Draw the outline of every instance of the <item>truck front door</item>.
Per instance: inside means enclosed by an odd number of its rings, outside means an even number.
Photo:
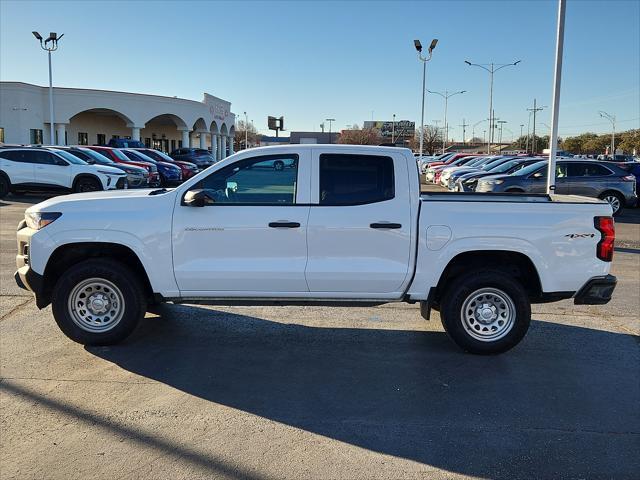
[[[343,149],[334,153],[325,147],[313,150],[312,189],[312,204],[309,214],[308,237],[308,258],[306,270],[306,280],[312,293],[321,293],[326,296],[333,292],[336,297],[344,297],[351,293],[368,293],[392,297],[401,289],[408,275],[411,251],[412,216],[406,160],[396,161],[390,156],[367,154],[345,154]]]
[[[176,281],[184,296],[194,296],[201,292],[206,296],[225,294],[231,296],[260,296],[266,293],[308,292],[304,271],[307,258],[306,234],[309,205],[310,160],[302,157],[310,153],[255,156],[239,160],[213,172],[192,187],[190,193],[199,190],[206,195],[205,207],[184,205],[184,194],[178,198],[173,217],[173,256]],[[286,166],[276,169],[275,164]]]

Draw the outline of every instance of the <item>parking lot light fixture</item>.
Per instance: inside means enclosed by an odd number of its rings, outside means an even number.
[[[444,141],[442,147],[442,153],[445,153],[446,144],[448,141],[448,125],[447,118],[448,98],[456,95],[465,93],[467,91],[465,90],[449,93],[446,89],[444,93],[435,91],[427,90],[430,93],[440,95],[445,100],[444,119],[444,130],[445,134]]]
[[[463,61],[469,66],[473,66],[481,68],[488,72],[490,75],[490,84],[489,107],[489,134],[487,146],[487,153],[490,153],[495,127],[494,129],[493,106],[493,79],[495,72],[509,66],[517,66],[522,60],[518,60],[512,63],[502,64],[488,63],[490,64],[479,64],[473,63],[468,60]]]
[[[419,61],[421,61],[423,65],[422,88],[421,116],[420,129],[419,158],[422,157],[424,140],[424,110],[426,82],[426,64],[432,57],[432,53],[436,46],[438,41],[437,39],[433,39],[428,50],[428,57],[422,56],[422,46],[420,40],[414,40],[414,45],[417,52]]]
[[[50,144],[56,144],[54,135],[55,119],[53,107],[52,71],[51,56],[51,52],[58,50],[58,42],[64,35],[63,33],[58,37],[56,32],[51,32],[48,38],[43,41],[43,37],[36,31],[31,32],[39,42],[42,49],[48,52],[49,82],[49,99],[50,121]],[[59,141],[64,142],[64,139],[59,139]]]
[[[613,159],[615,154],[615,136],[616,120],[616,116],[603,111],[599,111],[599,114],[601,118],[605,118],[609,120],[611,122],[612,126],[611,148],[611,152],[610,153]]]

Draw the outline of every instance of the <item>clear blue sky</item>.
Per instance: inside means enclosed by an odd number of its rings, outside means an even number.
[[[204,91],[232,102],[232,111],[241,116],[245,109],[260,131],[267,134],[266,115],[285,115],[287,130],[317,130],[326,117],[336,118],[335,130],[373,118],[419,120],[421,68],[412,45],[414,37],[427,44],[435,37],[440,41],[428,66],[427,89],[469,91],[449,100],[449,122],[453,137],[460,139],[462,118],[471,124],[488,117],[488,73],[465,65],[465,58],[478,63],[523,61],[516,68],[505,68],[496,74],[494,106],[498,117],[507,121],[506,126],[518,136],[521,124],[527,124],[527,108],[536,96],[540,104],[551,106],[557,1],[536,1],[362,2],[206,2],[155,1],[133,2],[101,1],[36,2],[0,0],[0,79],[47,85],[46,58],[30,31],[65,33],[54,59],[54,85],[151,93],[201,100]],[[560,119],[561,136],[587,131],[609,131],[609,124],[598,116],[598,109],[617,115],[619,130],[640,127],[640,1],[569,0],[567,8],[564,65]],[[426,124],[443,117],[443,101],[439,96],[427,96]],[[546,133],[551,116],[548,110],[540,114],[539,129]],[[475,132],[482,136],[482,123]]]

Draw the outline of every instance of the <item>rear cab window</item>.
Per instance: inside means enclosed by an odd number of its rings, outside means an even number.
[[[341,205],[361,205],[385,201],[393,199],[395,194],[394,163],[392,157],[363,154],[342,154],[324,153],[320,155],[319,184],[320,189],[319,204],[324,206]]]

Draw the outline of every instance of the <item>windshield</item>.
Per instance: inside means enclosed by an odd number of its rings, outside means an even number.
[[[139,152],[158,161],[166,161],[171,162],[175,161],[172,158],[160,151],[151,149],[140,150]]]
[[[73,164],[80,165],[87,165],[87,163],[74,155],[66,151],[62,150],[54,149],[53,151],[57,154],[62,157],[69,162]]]
[[[517,165],[523,162],[521,161],[523,160],[511,160],[504,163],[494,166],[491,169],[487,170],[492,173],[501,173],[506,172]]]
[[[113,154],[119,159],[123,161],[130,161],[130,159],[119,150],[117,149],[112,149]]]
[[[540,161],[530,165],[514,173],[513,174],[513,175],[518,176],[526,176],[537,171],[540,167],[544,166],[548,162],[544,161]]]
[[[128,150],[123,150],[123,153],[132,160],[137,161],[141,161],[156,164],[156,160],[155,160],[148,156],[138,151],[132,150],[126,149]]]
[[[104,165],[110,165],[115,163],[109,158],[100,153],[90,149],[83,149],[85,148],[81,149],[82,153],[83,153],[90,157],[97,163]]]

